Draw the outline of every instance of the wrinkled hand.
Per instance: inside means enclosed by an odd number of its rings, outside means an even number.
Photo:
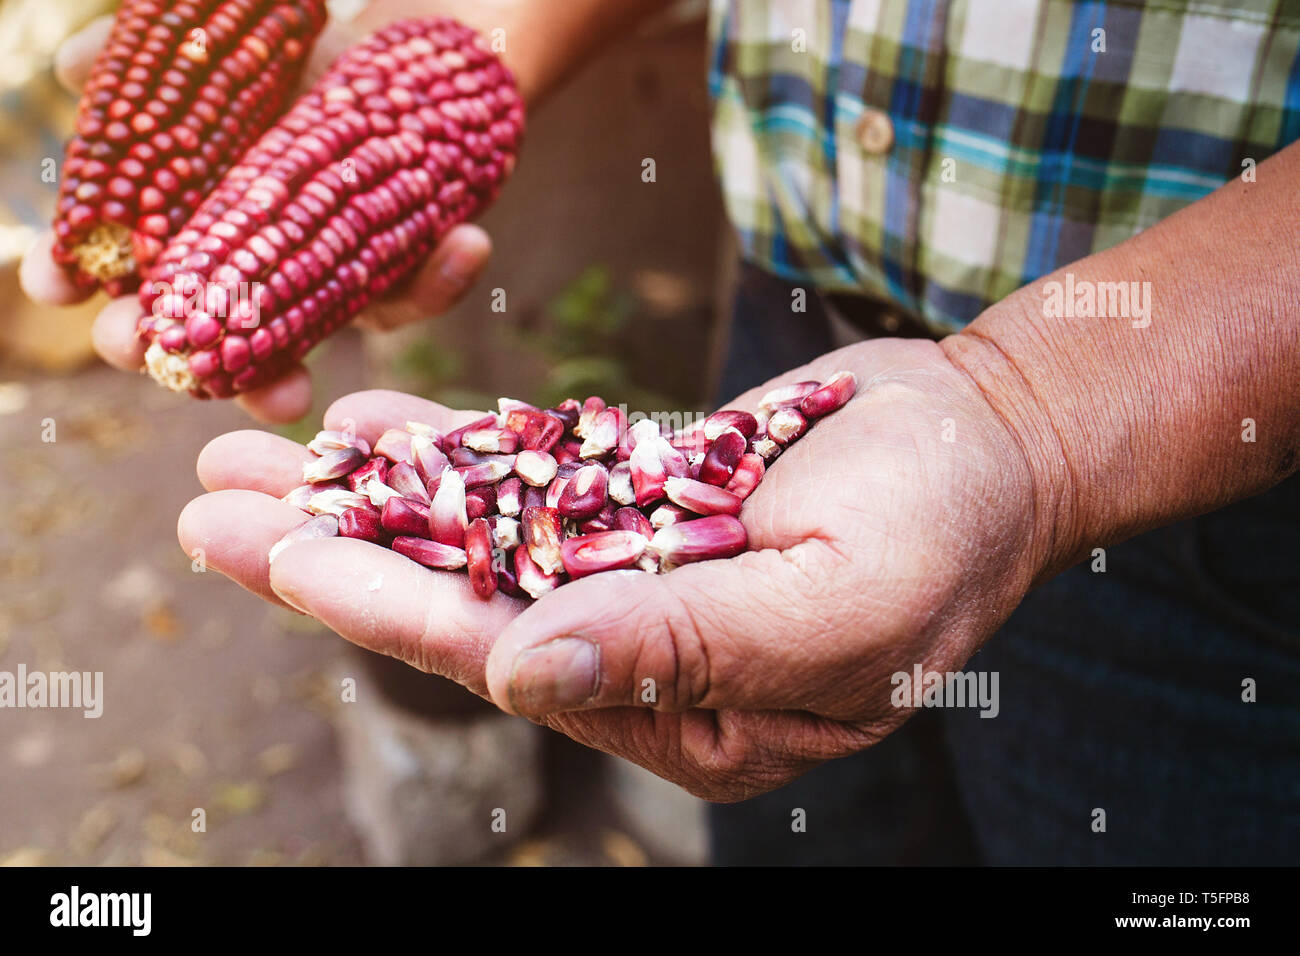
[[[491,242],[485,230],[469,223],[451,228],[416,275],[369,309],[357,322],[371,328],[388,329],[445,312],[462,297],[484,269],[491,252]],[[144,365],[144,347],[135,334],[139,300],[131,295],[111,300],[97,316],[92,332],[95,349],[108,364],[127,371],[139,371]],[[91,294],[79,289],[52,259],[53,232],[46,229],[34,240],[19,269],[22,288],[32,300],[51,305],[70,305],[83,300]],[[253,418],[268,422],[294,421],[304,415],[311,405],[310,376],[300,364],[277,381],[237,396],[236,400]],[[380,0],[351,23],[330,22],[318,40],[303,78],[307,84],[319,77],[336,56],[376,26],[406,14],[391,0]],[[112,21],[111,15],[97,19],[64,43],[56,56],[55,72],[62,84],[76,94],[84,84],[96,54],[106,41]]]
[[[429,571],[388,550],[361,541],[335,538],[292,545],[268,568],[265,553],[303,515],[274,498],[299,483],[305,448],[268,434],[241,431],[214,440],[199,457],[199,476],[211,493],[192,502],[180,517],[179,536],[187,551],[202,547],[208,563],[263,598],[290,603],[358,644],[459,682],[509,711],[525,715],[590,746],[627,758],[703,797],[738,800],[777,787],[820,762],[867,748],[898,727],[910,713],[890,705],[891,675],[920,663],[926,670],[956,671],[1009,614],[1050,561],[1035,478],[1020,441],[969,378],[934,343],[885,339],[844,349],[768,384],[825,378],[842,367],[856,372],[860,393],[777,460],[742,512],[752,550],[733,559],[684,566],[666,575],[611,571],[567,584],[530,605],[498,595],[486,603],[473,595],[466,575]],[[450,429],[472,417],[402,394],[366,391],[342,399],[328,411],[325,427],[340,428],[350,419],[364,438],[412,418]],[[753,408],[762,390],[754,390],[729,407]]]

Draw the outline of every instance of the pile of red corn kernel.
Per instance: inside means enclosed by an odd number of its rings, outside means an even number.
[[[445,434],[416,421],[384,432],[372,448],[364,439],[338,431],[321,431],[307,447],[319,457],[303,465],[303,483],[282,500],[315,516],[287,534],[270,551],[271,560],[292,542],[343,535],[385,546],[429,568],[467,571],[475,593],[486,599],[498,590],[510,596],[538,598],[568,580],[616,568],[663,572],[685,563],[735,556],[747,548],[746,530],[737,515],[773,460],[821,418],[845,405],[857,390],[853,373],[837,372],[825,382],[807,381],[772,389],[759,401],[758,414],[722,409],[686,429],[666,432],[651,418],[628,425],[624,411],[595,397],[543,409],[503,397],[499,410]]]

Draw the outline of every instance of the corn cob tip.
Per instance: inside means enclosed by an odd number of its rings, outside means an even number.
[[[135,273],[136,265],[130,231],[118,224],[108,223],[94,228],[83,241],[73,247],[72,252],[81,271],[101,282],[122,278]]]
[[[185,357],[179,354],[168,352],[155,340],[148,347],[145,354],[145,368],[149,375],[160,384],[169,389],[179,393],[196,391],[200,383],[191,370]]]

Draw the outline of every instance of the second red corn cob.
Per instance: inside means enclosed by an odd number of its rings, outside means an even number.
[[[146,368],[162,385],[202,397],[226,397],[273,381],[321,341],[415,269],[450,227],[473,216],[494,198],[514,164],[523,129],[523,106],[511,75],[473,30],[453,20],[435,18],[404,21],[389,26],[338,59],[326,75],[234,167],[161,253],[140,292],[139,334],[147,343]]]

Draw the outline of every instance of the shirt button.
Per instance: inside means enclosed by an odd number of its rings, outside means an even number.
[[[894,136],[893,124],[885,112],[875,109],[869,109],[863,113],[858,122],[856,131],[858,143],[864,152],[873,155],[882,155],[888,152],[893,144]]]

